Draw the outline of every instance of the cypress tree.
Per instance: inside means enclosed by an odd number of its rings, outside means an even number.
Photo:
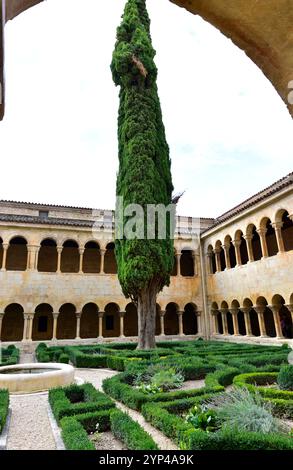
[[[127,0],[121,23],[117,30],[117,38],[111,65],[112,74],[115,85],[120,87],[120,101],[118,122],[119,168],[116,186],[116,195],[123,198],[123,211],[131,204],[139,204],[143,209],[143,227],[144,239],[137,237],[133,239],[116,237],[115,250],[118,268],[118,276],[124,295],[137,305],[138,315],[138,349],[150,349],[155,347],[156,299],[159,292],[170,283],[170,274],[172,270],[174,258],[173,237],[169,230],[173,220],[167,218],[167,233],[165,239],[158,239],[158,219],[154,239],[146,239],[147,229],[147,207],[151,204],[162,204],[166,207],[171,204],[173,190],[169,149],[166,138],[157,86],[157,70],[154,60],[155,55],[150,34],[150,21],[146,6],[146,0]],[[130,218],[123,215],[124,225]]]

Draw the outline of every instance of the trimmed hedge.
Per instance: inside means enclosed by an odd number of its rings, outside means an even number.
[[[9,394],[8,390],[0,390],[0,435],[5,425],[8,414],[9,408]]]
[[[3,366],[8,366],[18,364],[19,360],[20,352],[20,350],[13,345],[11,345],[6,348],[0,348],[0,359],[1,359],[0,363],[0,367]]]
[[[133,421],[128,414],[124,413],[116,409],[110,413],[111,426],[111,430],[117,439],[120,439],[127,446],[128,450],[158,450],[158,447],[155,443],[150,435],[145,431],[141,427],[137,422]]]
[[[85,384],[80,386],[76,385],[72,385],[68,387],[49,390],[49,401],[54,415],[58,423],[64,416],[73,416],[78,414],[82,414],[99,410],[107,410],[115,407],[114,402],[103,394],[95,389],[92,384]]]

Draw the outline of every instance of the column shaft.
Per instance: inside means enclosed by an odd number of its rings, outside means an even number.
[[[104,312],[100,312],[98,313],[99,323],[99,338],[103,338],[103,320]]]
[[[74,339],[80,339],[80,327],[81,317],[81,313],[77,313],[79,314],[76,314],[77,323],[76,324],[76,338]]]
[[[245,326],[246,332],[246,336],[252,336],[251,322],[249,313],[251,309],[249,307],[245,307],[240,310],[243,312],[244,316]]]
[[[101,260],[101,264],[100,273],[103,274],[105,273],[104,268],[105,252],[105,250],[103,249],[100,250]]]
[[[53,338],[51,339],[56,340],[57,338],[57,333],[58,319],[59,313],[54,313],[53,316]]]
[[[274,227],[277,241],[278,248],[278,252],[281,253],[282,253],[285,251],[283,238],[282,234],[282,230],[283,222],[278,222],[271,225]]]
[[[252,238],[254,238],[250,235],[245,237],[244,237],[246,241],[247,246],[247,250],[248,254],[249,262],[253,262],[254,261],[254,257],[252,245]]]
[[[270,307],[268,307],[272,310],[274,319],[275,328],[278,340],[284,338],[281,326],[280,316],[279,312],[280,312],[281,305],[274,305]]]
[[[268,257],[268,253],[267,242],[266,237],[267,229],[261,229],[257,231],[260,237],[261,247],[262,253],[262,257],[264,258]]]
[[[165,312],[162,312],[161,310],[160,315],[160,335],[163,336],[165,335],[165,321],[164,323]]]
[[[63,248],[64,247],[57,247],[57,273],[60,273],[61,271],[61,259]]]
[[[225,258],[226,269],[231,269],[230,252],[230,243],[229,245],[225,245],[223,246],[224,250]]]
[[[227,315],[228,309],[221,309],[222,320],[223,326],[223,331],[224,335],[228,335],[229,334],[228,329]]]
[[[179,332],[179,336],[184,336],[183,325],[183,312],[177,312],[178,318]]]
[[[119,312],[120,320],[120,337],[123,338],[125,337],[124,332],[124,322],[125,312]]]
[[[232,315],[233,324],[234,336],[238,336],[240,335],[239,333],[238,316],[238,309],[235,308],[234,310],[234,308],[230,310],[230,312]]]
[[[1,271],[6,271],[6,265],[7,253],[9,245],[8,244],[4,244],[2,245],[3,247],[3,255],[2,262]]]
[[[241,254],[240,250],[241,240],[234,240],[233,243],[235,248],[236,262],[237,266],[241,266],[242,265]]]
[[[3,321],[4,313],[0,313],[0,340],[1,342],[2,330],[2,325]]]

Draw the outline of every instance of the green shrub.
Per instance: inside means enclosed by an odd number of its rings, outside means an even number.
[[[9,394],[7,390],[0,390],[0,434],[1,434],[6,422],[7,417],[9,408]]]
[[[277,382],[281,390],[293,391],[293,365],[283,365],[281,368],[279,373],[277,377]]]
[[[112,411],[110,416],[111,424],[111,430],[116,437],[126,444],[127,448],[130,450],[158,450],[157,446],[150,435],[145,431],[141,427],[138,423],[132,420],[127,414],[122,412],[119,410]]]
[[[95,450],[94,444],[89,440],[88,436],[81,423],[80,423],[73,417],[62,418],[60,425],[62,430],[61,433],[64,444],[67,450]]]
[[[246,388],[236,388],[227,393],[219,394],[213,396],[208,400],[202,403],[202,406],[215,411],[221,423],[222,429],[227,427],[239,431],[260,432],[265,434],[275,432],[280,432],[288,433],[288,427],[282,422],[273,416],[273,408],[270,402],[264,401],[258,393],[251,394]]]
[[[69,387],[53,389],[49,391],[49,401],[54,415],[58,423],[64,416],[73,416],[78,414],[82,414],[90,412],[106,410],[113,408],[116,405],[112,401],[101,392],[97,391],[92,384],[85,384],[80,386],[74,385],[69,386]]]

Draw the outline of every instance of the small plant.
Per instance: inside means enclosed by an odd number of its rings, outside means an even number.
[[[279,373],[277,377],[277,382],[281,390],[293,391],[293,365],[283,365],[281,368]]]
[[[144,383],[137,387],[139,391],[140,391],[147,394],[155,394],[160,393],[163,391],[162,388],[159,387],[155,385],[151,384],[144,384]]]
[[[235,388],[230,392],[216,395],[210,399],[204,402],[204,406],[214,410],[222,424],[221,427],[224,428],[234,429],[237,431],[260,432],[264,434],[277,432],[284,433],[289,433],[289,427],[282,421],[273,416],[272,410],[273,408],[272,404],[264,401],[258,393],[252,394],[245,388]]]
[[[177,372],[175,368],[169,368],[169,369],[158,372],[152,377],[151,381],[151,385],[155,386],[163,390],[164,391],[172,390],[173,389],[177,389],[181,387],[184,381],[184,378],[181,372]]]
[[[99,423],[97,423],[96,426],[95,431],[90,433],[91,437],[91,440],[94,442],[98,442],[98,441],[100,438],[101,434],[99,432]]]
[[[197,430],[202,430],[208,432],[212,432],[216,431],[219,427],[219,422],[216,411],[212,409],[208,409],[204,406],[199,406],[195,405],[189,412],[185,418],[186,422],[191,424]]]

